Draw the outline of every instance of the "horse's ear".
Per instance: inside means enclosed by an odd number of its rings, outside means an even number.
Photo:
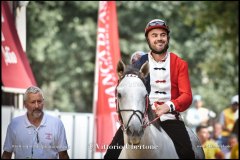
[[[118,64],[117,65],[117,70],[118,78],[121,79],[123,75],[123,73],[125,69],[125,65],[122,60],[119,60]]]
[[[149,72],[149,64],[147,60],[142,66],[140,69],[140,72],[143,76],[145,78],[148,76]]]

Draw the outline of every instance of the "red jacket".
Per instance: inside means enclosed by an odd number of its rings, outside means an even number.
[[[170,77],[171,83],[170,81],[171,87],[171,96],[170,100],[175,106],[175,111],[179,112],[183,112],[184,111],[191,105],[192,101],[192,94],[188,71],[188,63],[183,60],[175,54],[171,52],[170,55]],[[139,61],[137,61],[133,66],[139,69],[140,69],[143,64],[148,60],[148,54],[146,54],[141,57]],[[149,94],[151,90],[150,81],[150,77],[149,75],[146,79],[146,84],[148,92]]]
[[[171,101],[174,103],[176,111],[181,112],[185,111],[191,104],[192,102],[192,94],[190,81],[188,71],[188,66],[187,62],[186,62],[179,57],[173,53],[170,53],[170,63],[171,83]]]

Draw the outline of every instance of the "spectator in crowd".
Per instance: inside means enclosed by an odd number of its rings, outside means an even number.
[[[130,64],[133,64],[141,58],[141,56],[145,55],[146,53],[142,51],[137,51],[133,53],[130,59]]]
[[[233,147],[231,151],[230,159],[239,159],[239,144],[237,144],[234,146]]]
[[[208,122],[210,118],[214,118],[216,117],[216,113],[215,113],[204,107],[203,108],[203,104],[202,97],[199,95],[195,95],[193,99],[192,107],[186,112],[185,120],[188,126],[189,127],[195,132],[197,126],[202,125],[208,125]]]
[[[216,141],[223,153],[225,154],[229,151],[227,147],[228,140],[227,138],[222,136],[222,125],[218,122],[217,122],[213,124],[213,131],[211,137],[214,141]]]
[[[227,159],[230,159],[231,153],[234,153],[236,156],[236,151],[233,151],[233,149],[237,144],[238,146],[238,139],[237,135],[233,134],[230,134],[228,138],[228,144],[226,148],[228,149],[228,151],[225,155],[226,160]]]
[[[222,125],[223,128],[222,135],[223,136],[227,138],[231,133],[233,131],[234,125],[236,121],[238,118],[238,114],[239,102],[238,95],[236,95],[232,97],[231,101],[231,105],[222,111],[219,117],[219,121]]]
[[[196,132],[201,144],[202,144],[202,147],[204,151],[205,157],[207,159],[224,159],[224,154],[221,150],[217,143],[213,140],[208,138],[210,138],[209,129],[208,131],[208,126],[204,126],[200,125],[201,126],[197,126],[196,131]]]

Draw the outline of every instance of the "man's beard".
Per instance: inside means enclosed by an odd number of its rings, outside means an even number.
[[[158,54],[162,54],[166,52],[168,50],[169,46],[169,44],[168,46],[169,42],[167,43],[163,49],[164,50],[158,51],[157,51],[151,47],[150,42],[149,44],[149,40],[148,43],[150,49],[151,49],[153,53]]]
[[[41,117],[43,113],[42,110],[35,110],[32,112],[32,116],[35,118],[40,118]]]

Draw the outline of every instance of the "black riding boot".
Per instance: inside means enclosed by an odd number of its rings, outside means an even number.
[[[161,126],[168,135],[172,140],[176,149],[178,155],[180,159],[195,159],[195,155],[193,149],[192,151],[192,146],[191,141],[185,126],[184,122],[179,120],[166,120],[166,121],[159,122]]]

